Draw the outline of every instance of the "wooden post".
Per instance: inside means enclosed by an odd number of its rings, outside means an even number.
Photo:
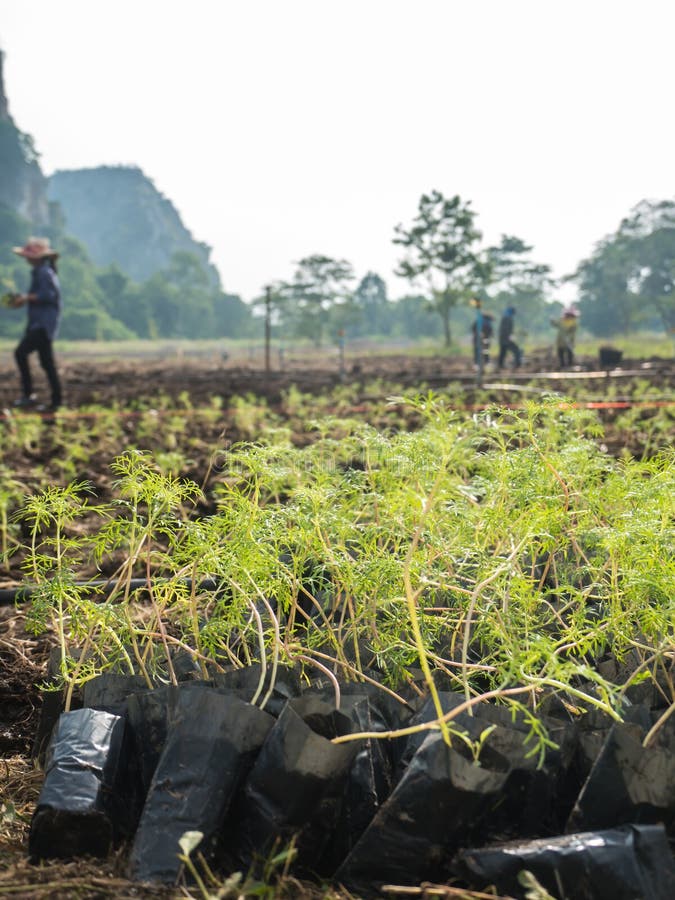
[[[345,374],[345,333],[343,328],[338,331],[339,364],[339,376],[341,381],[344,380]]]

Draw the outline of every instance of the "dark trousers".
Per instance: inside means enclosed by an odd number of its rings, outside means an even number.
[[[519,347],[512,339],[508,339],[506,342],[500,343],[500,348],[498,362],[498,366],[500,369],[504,365],[507,353],[509,352],[513,354],[514,362],[515,367],[519,367],[521,363],[521,352]]]
[[[34,352],[38,353],[39,362],[47,377],[51,391],[51,402],[53,406],[59,406],[62,400],[61,385],[55,365],[51,339],[44,328],[37,328],[27,331],[15,350],[15,357],[21,379],[23,394],[27,397],[33,393],[33,386],[29,363],[29,355]]]
[[[574,355],[572,349],[568,347],[563,347],[559,346],[558,349],[559,364],[562,369],[570,367],[574,364]]]

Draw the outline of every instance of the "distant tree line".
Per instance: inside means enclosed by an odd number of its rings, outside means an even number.
[[[397,225],[393,241],[404,249],[395,273],[410,282],[411,293],[397,301],[389,301],[385,281],[376,273],[370,272],[354,287],[355,274],[347,261],[316,255],[299,260],[292,281],[274,283],[269,288],[274,323],[279,331],[305,337],[320,345],[327,334],[344,333],[346,337],[379,336],[416,338],[438,336],[439,328],[446,346],[451,346],[453,339],[451,321],[454,314],[462,334],[468,334],[470,321],[469,300],[476,295],[497,311],[515,304],[522,313],[519,327],[531,334],[549,329],[551,276],[550,267],[530,260],[531,248],[517,237],[504,235],[497,246],[481,246],[482,235],[475,225],[475,212],[458,196],[447,198],[435,191],[421,196],[416,217],[408,229]],[[259,309],[266,300],[262,295],[254,303]]]
[[[551,315],[559,310],[550,266],[531,259],[532,248],[515,235],[504,235],[496,245],[484,245],[470,202],[434,191],[421,197],[412,223],[395,227],[393,241],[401,251],[395,274],[409,282],[410,294],[392,301],[384,279],[372,270],[358,281],[349,261],[316,254],[297,261],[292,279],[270,283],[252,303],[218,289],[203,259],[188,251],[175,251],[167,267],[140,282],[132,279],[117,265],[95,266],[82,243],[69,236],[55,209],[50,237],[61,252],[59,263],[65,299],[61,336],[66,339],[251,338],[261,335],[261,315],[269,304],[275,336],[308,339],[316,345],[338,338],[380,337],[394,339],[442,338],[448,347],[458,334],[467,336],[471,319],[469,298],[480,296],[486,309],[498,315],[508,305],[516,306],[521,336],[549,333]],[[602,338],[643,329],[675,329],[675,201],[644,202],[636,206],[615,232],[598,243],[592,255],[562,280],[577,284],[583,328]],[[0,287],[25,289],[27,274],[25,263],[10,252],[13,245],[22,244],[33,229],[12,209],[0,204]],[[0,335],[14,337],[23,329],[23,318],[4,310],[0,314]]]

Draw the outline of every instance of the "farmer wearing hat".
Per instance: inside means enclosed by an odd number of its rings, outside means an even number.
[[[36,397],[33,392],[32,379],[29,364],[30,353],[37,352],[40,363],[47,377],[51,391],[51,404],[37,407],[38,411],[51,412],[57,410],[62,401],[61,387],[53,356],[52,343],[57,333],[61,310],[61,296],[56,264],[58,253],[51,248],[48,239],[31,237],[24,246],[13,248],[13,252],[25,258],[31,267],[31,280],[28,293],[13,295],[11,303],[13,307],[27,306],[27,325],[25,333],[14,352],[21,379],[22,395],[13,405],[20,408],[35,406]]]

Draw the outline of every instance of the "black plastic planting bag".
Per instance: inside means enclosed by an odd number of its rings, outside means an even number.
[[[387,730],[397,730],[409,724],[416,708],[404,699],[397,696],[377,684],[366,682],[339,682],[340,711],[349,711],[354,704],[367,697],[374,716],[384,724]],[[313,680],[302,692],[302,696],[317,696],[330,703],[334,703],[336,697],[334,683],[324,675]],[[368,674],[374,679],[378,673],[366,669],[364,674]]]
[[[531,837],[558,831],[564,823],[556,814],[559,775],[562,764],[561,752],[549,750],[545,763],[541,764],[535,749],[526,742],[524,733],[499,726],[487,726],[493,728],[485,742],[485,757],[490,760],[489,767],[508,773],[500,793],[489,806],[489,811],[482,822],[476,822],[473,830],[481,841],[527,836]],[[479,759],[485,758],[482,751]]]
[[[383,883],[415,885],[422,881],[443,879],[448,871],[451,855],[463,841],[469,829],[495,799],[506,781],[507,773],[492,771],[485,766],[479,766],[452,747],[447,746],[438,731],[428,735],[414,756],[400,781],[335,875],[336,880],[351,890],[367,894],[377,891]]]
[[[200,831],[204,836],[200,849],[207,854],[211,851],[236,791],[252,764],[274,721],[267,713],[235,697],[219,693],[212,689],[188,690],[181,686],[164,747],[154,774],[133,845],[129,867],[134,878],[146,881],[175,882],[182,867],[178,859],[180,837],[187,831]]]
[[[46,690],[41,692],[41,702],[39,718],[31,753],[31,757],[44,767],[46,752],[54,729],[64,709],[64,690]],[[71,709],[74,709],[82,704],[78,702],[71,705]]]
[[[129,697],[136,692],[148,690],[148,685],[143,677],[135,675],[126,675],[111,673],[106,673],[86,682],[82,692],[82,703],[84,707],[102,710],[119,715],[126,715]]]
[[[508,709],[487,703],[476,704],[471,711],[465,709],[448,722],[449,729],[460,731],[474,730],[480,722],[481,730],[493,725],[519,729],[519,719],[514,719]],[[395,756],[399,770],[403,771],[426,738],[428,731],[420,731],[410,735],[401,743],[396,743]],[[439,718],[432,697],[428,697],[410,719],[410,726],[431,722]],[[438,691],[438,698],[442,712],[446,714],[465,704],[466,698],[464,694],[450,691]]]
[[[343,793],[342,802],[331,840],[319,867],[324,871],[333,872],[347,855],[391,792],[394,782],[394,771],[390,751],[391,740],[371,738],[359,742],[359,747],[350,766]],[[373,699],[363,694],[350,694],[342,697],[340,711],[349,717],[354,724],[354,730],[361,732],[384,732],[392,727],[384,718]]]
[[[493,725],[517,731],[525,735],[531,733],[531,727],[520,710],[513,711],[508,706],[487,702],[472,705],[471,710],[465,709],[448,722],[450,728],[462,731],[470,724],[481,723],[483,728]],[[560,745],[561,751],[569,763],[573,751],[572,732],[569,722],[550,716],[536,715],[542,722],[551,740]],[[465,703],[466,699],[464,694],[448,691],[439,691],[438,696],[443,713],[448,713]],[[438,717],[432,698],[428,698],[410,720],[409,724],[414,725],[433,721]],[[401,765],[406,765],[424,740],[427,732],[422,731],[409,736],[403,748],[400,761]]]
[[[395,782],[394,761],[394,746],[405,739],[382,739],[372,738],[362,741],[350,767],[345,786],[340,814],[325,855],[321,861],[321,870],[334,871],[357,841],[393,788]],[[413,713],[412,707],[375,684],[364,682],[340,683],[340,710],[354,722],[354,730],[360,732],[383,732],[400,729],[408,723]],[[335,687],[327,678],[315,679],[310,688],[306,689],[302,696],[318,696],[329,702],[335,698]]]
[[[45,756],[54,729],[65,708],[65,691],[61,689],[40,690],[41,702],[39,718],[31,753],[31,758],[35,760],[44,768]],[[50,651],[47,665],[46,682],[53,686],[59,682],[61,669],[61,647],[53,647]],[[80,693],[76,689],[73,693],[69,707],[71,711],[78,709],[82,706]],[[73,656],[79,659],[79,651],[74,649]]]
[[[638,724],[618,723],[612,728],[570,815],[566,830],[572,831],[611,827],[625,823],[664,824],[669,832],[675,832],[675,722],[671,719],[664,724],[647,747],[642,746],[647,731]]]
[[[135,749],[135,756],[143,798],[147,794],[170,728],[174,719],[178,713],[179,699],[182,695],[197,691],[210,691],[215,693],[212,682],[203,680],[183,683],[179,685],[164,685],[150,691],[140,691],[127,698],[127,718]]]
[[[272,715],[278,716],[288,700],[300,695],[301,691],[299,675],[297,671],[289,667],[279,666],[275,673],[271,666],[267,667],[263,681],[262,687],[259,691],[262,670],[259,663],[254,665],[214,674],[213,679],[218,690],[233,691],[250,702],[257,692],[256,705],[263,708]],[[275,679],[272,684],[272,675]]]
[[[233,855],[246,867],[257,858],[265,858],[275,846],[285,847],[295,836],[298,866],[315,873],[319,867],[321,854],[330,838],[339,814],[344,787],[351,764],[359,748],[358,741],[332,744],[332,738],[351,733],[354,729],[350,719],[319,698],[308,696],[289,701],[270,732],[246,783],[237,815],[228,831],[229,855]]]
[[[616,721],[601,709],[591,708],[577,719],[578,748],[574,767],[579,777],[579,790],[584,783],[603,748],[608,736]],[[647,707],[627,705],[622,711],[625,720],[649,729],[651,722],[650,715]]]
[[[661,826],[626,825],[615,829],[523,842],[514,842],[492,847],[464,851],[457,857],[457,872],[476,890],[493,884],[499,893],[520,899],[525,897],[524,888],[519,884],[518,875],[523,870],[530,871],[553,896],[570,900],[672,900],[675,888],[675,867],[664,830]]]
[[[212,680],[198,680],[183,683],[178,686],[166,685],[150,691],[140,691],[127,697],[127,715],[136,750],[137,761],[143,793],[147,793],[167,737],[168,730],[175,715],[179,696],[187,692],[205,690],[238,698],[247,703],[254,695],[260,674],[260,667],[252,666],[225,673],[217,673]],[[270,699],[265,708],[265,712],[275,715],[281,710],[289,697],[300,691],[293,670],[281,669]],[[269,684],[269,675],[266,681],[267,688],[258,697],[259,702],[263,699]]]
[[[123,827],[120,821],[120,799],[124,794],[123,774],[126,770],[125,721],[119,716],[89,708],[61,714],[47,751],[45,779],[31,825],[28,849],[32,858],[66,858],[83,855],[107,856]]]
[[[508,707],[487,703],[474,705],[471,713],[465,709],[447,724],[452,730],[465,735],[464,739],[457,734],[452,737],[453,746],[460,747],[465,742],[482,742],[481,763],[494,770],[508,774],[503,790],[477,834],[486,841],[494,837],[507,838],[525,835],[536,836],[546,833],[557,833],[563,828],[572,803],[564,797],[566,786],[564,777],[573,759],[576,742],[573,726],[550,716],[543,721],[549,738],[557,747],[547,746],[541,755],[529,724],[519,710],[515,715]],[[429,732],[422,731],[411,735],[397,753],[397,771],[400,777]],[[444,713],[453,710],[465,703],[465,696],[452,692],[439,692],[439,699]],[[410,720],[411,725],[434,721],[438,716],[430,698]],[[563,815],[559,815],[558,806],[563,799]]]
[[[142,676],[114,673],[105,673],[86,682],[81,693],[71,704],[71,710],[81,706],[101,710],[122,716],[126,716],[129,697],[135,692],[147,690],[147,683]],[[44,754],[54,727],[63,709],[64,703],[64,691],[43,691],[40,718],[32,751],[32,757],[44,762]]]
[[[169,709],[177,703],[179,688],[166,685],[150,691],[140,691],[130,696],[127,701],[127,717],[133,741],[143,797],[147,794],[167,737],[168,727]]]

